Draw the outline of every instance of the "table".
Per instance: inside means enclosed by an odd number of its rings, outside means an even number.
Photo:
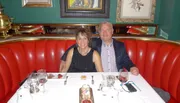
[[[26,85],[26,82],[20,87],[8,102],[9,103],[22,103],[26,101],[26,103],[75,103],[79,103],[79,88],[83,87],[82,86],[82,85],[87,84],[91,87],[93,91],[94,103],[133,103],[165,103],[160,97],[146,81],[141,75],[135,76],[130,73],[129,78],[129,80],[134,82],[137,86],[137,88],[136,86],[137,92],[130,93],[123,91],[122,87],[120,85],[121,83],[117,78],[114,85],[115,89],[109,89],[105,91],[98,91],[99,86],[103,79],[103,76],[112,75],[117,76],[118,74],[117,72],[105,73],[95,72],[97,73],[64,73],[60,73],[64,75],[63,79],[48,79],[48,80],[45,85],[45,93],[40,93],[34,94],[30,96],[27,93],[28,89],[23,87]],[[66,74],[68,76],[67,83],[68,84],[64,85],[64,79]],[[20,98],[19,97],[19,91],[23,91],[22,90],[27,92],[23,94],[22,94]],[[84,80],[81,79],[81,76],[86,76],[86,79]],[[94,84],[91,83],[92,79],[92,75],[94,79]],[[52,74],[57,75],[57,72]]]

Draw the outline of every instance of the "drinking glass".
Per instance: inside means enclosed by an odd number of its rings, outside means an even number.
[[[47,75],[46,70],[42,69],[41,69],[37,71],[39,82],[41,84],[45,84],[47,81]]]
[[[31,75],[27,80],[28,86],[29,84],[30,93],[33,93],[31,94],[39,92],[39,82],[37,76],[38,75],[34,73],[32,74]]]
[[[107,86],[109,87],[113,87],[115,82],[115,76],[111,75],[109,75],[105,78],[107,78]]]
[[[128,81],[129,77],[128,70],[124,68],[122,69],[120,69],[119,72],[119,80],[120,80],[122,84],[124,84]]]
[[[115,83],[115,76],[113,75],[106,75],[100,85],[99,90],[100,92],[101,90],[102,96],[105,96],[109,99],[115,99],[117,96],[118,90],[114,87]]]
[[[101,90],[103,95],[105,96],[109,94],[111,90],[112,91],[114,89],[115,77],[116,76],[110,75],[105,75],[107,76],[103,76],[103,82],[102,80],[100,87],[101,85],[100,90]]]
[[[46,70],[42,69],[41,69],[37,71],[39,84],[41,84],[39,86],[41,91],[45,92],[45,84],[47,81],[47,75]]]

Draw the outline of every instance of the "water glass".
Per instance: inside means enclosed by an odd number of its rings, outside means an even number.
[[[115,76],[111,75],[109,75],[106,77],[107,81],[107,86],[110,87],[114,86],[115,80]]]
[[[108,76],[103,76],[103,82],[102,80],[100,90],[106,94],[107,92],[108,94],[108,91],[112,90],[114,87],[115,80],[115,76],[111,75],[106,75]]]
[[[37,76],[36,72],[35,74],[34,72],[33,75],[32,73],[28,79],[27,78],[27,83],[29,86],[30,93],[33,93],[31,94],[39,92],[39,82]]]

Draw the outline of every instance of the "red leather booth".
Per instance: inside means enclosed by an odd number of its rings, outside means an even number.
[[[75,43],[74,38],[68,37],[63,38],[61,37],[56,37],[50,36],[46,37],[40,36],[34,37],[19,37],[0,40],[0,103],[6,103],[15,92],[18,88],[20,83],[33,71],[43,68],[48,72],[58,72],[60,64],[60,58],[68,47]],[[150,85],[161,88],[164,90],[169,92],[171,96],[169,103],[180,103],[180,43],[175,42],[161,39],[146,37],[119,37],[115,39],[125,42],[126,47],[127,51],[130,57],[139,69],[142,76],[147,80]]]

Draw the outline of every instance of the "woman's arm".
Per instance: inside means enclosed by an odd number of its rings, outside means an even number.
[[[65,61],[63,60],[61,60],[59,71],[59,72],[63,71],[61,70],[65,68]]]
[[[67,55],[67,56],[66,60],[65,65],[61,70],[61,72],[67,72],[71,64],[72,60],[72,59],[74,48],[73,48],[71,49],[70,49]]]
[[[95,64],[95,65],[97,72],[103,72],[103,70],[100,56],[98,52],[94,50],[93,55],[93,61]]]

